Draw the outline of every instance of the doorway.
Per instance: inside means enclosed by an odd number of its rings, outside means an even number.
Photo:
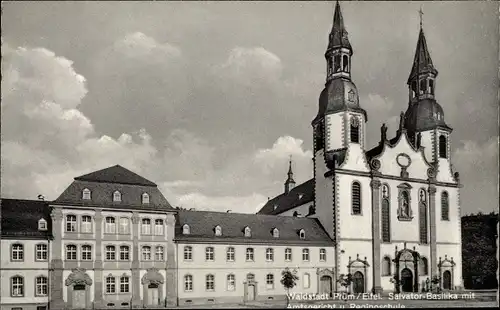
[[[402,291],[405,292],[413,292],[413,275],[410,269],[406,268],[404,268],[401,272],[401,281]]]
[[[159,291],[158,284],[150,283],[148,286],[148,305],[152,306],[156,306],[160,305],[159,295]]]
[[[333,288],[332,285],[332,279],[330,276],[326,275],[325,275],[320,278],[320,293],[322,294],[326,294],[331,297],[332,295]]]
[[[364,277],[363,273],[362,273],[359,271],[358,271],[354,273],[353,278],[353,289],[354,293],[363,293],[365,292]]]
[[[247,289],[247,301],[254,301],[255,299],[255,285],[253,284],[248,284]]]
[[[444,271],[443,276],[443,289],[447,290],[451,290],[452,285],[451,284],[451,272],[447,270],[448,271]]]
[[[86,307],[86,289],[85,285],[80,284],[78,285],[74,285],[73,288],[73,295],[72,308],[75,309],[85,309]]]

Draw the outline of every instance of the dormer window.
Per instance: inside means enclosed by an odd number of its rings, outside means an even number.
[[[350,102],[354,102],[355,94],[355,92],[351,89],[348,93],[348,101]]]
[[[47,221],[43,218],[38,221],[38,230],[42,231],[46,231],[47,229]]]
[[[273,210],[276,210],[278,207],[278,205],[274,205],[273,208]]]
[[[274,228],[272,234],[273,232],[273,237],[275,238],[279,238],[279,230],[276,228]]]
[[[303,195],[302,193],[298,195],[299,200],[302,199]]]
[[[215,235],[218,236],[222,236],[222,229],[219,225],[215,227]]]
[[[189,235],[190,233],[190,229],[189,225],[185,224],[184,223],[182,233],[185,235]]]
[[[302,229],[299,231],[299,235],[300,239],[303,239],[301,240],[305,239],[305,233],[304,229]]]
[[[245,237],[251,237],[251,229],[249,227],[245,227],[244,232]]]
[[[85,200],[91,200],[91,191],[89,189],[85,188],[84,190],[83,188],[82,195],[82,199]]]
[[[121,194],[119,191],[115,191],[113,194],[113,202],[121,202],[122,195]]]
[[[149,204],[150,202],[150,198],[148,193],[143,193],[142,196],[142,204]]]

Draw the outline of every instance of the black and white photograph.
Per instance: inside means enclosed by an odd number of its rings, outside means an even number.
[[[1,1],[0,220],[0,310],[214,309],[401,308],[497,308],[499,304],[499,185],[500,1]]]

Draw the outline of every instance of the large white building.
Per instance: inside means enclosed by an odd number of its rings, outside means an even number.
[[[326,54],[327,70],[326,84],[319,98],[319,112],[312,122],[314,145],[314,178],[296,187],[290,170],[284,193],[270,200],[258,213],[263,214],[317,217],[335,244],[335,279],[341,274],[352,274],[354,279],[353,289],[357,292],[372,291],[420,291],[427,279],[433,276],[440,277],[442,288],[451,289],[462,286],[460,205],[459,196],[460,181],[458,173],[453,171],[451,163],[450,127],[445,123],[443,110],[435,98],[437,71],[432,62],[422,26],[419,35],[414,60],[407,83],[409,95],[407,111],[401,113],[399,128],[394,138],[387,137],[387,126],[382,125],[379,145],[369,149],[366,144],[366,123],[369,117],[359,101],[357,88],[351,76],[351,64],[355,61],[341,12],[340,6],[337,1],[332,29]]]
[[[369,117],[359,101],[357,89],[351,77],[351,62],[355,61],[338,2],[326,52],[327,68],[326,85],[319,98],[319,112],[312,122],[314,147],[314,178],[295,187],[291,163],[283,193],[267,202],[257,214],[245,214],[179,210],[173,209],[154,183],[118,165],[77,177],[54,202],[2,199],[1,282],[1,309],[84,309],[151,308],[189,304],[236,303],[285,298],[285,291],[280,283],[281,273],[286,267],[295,271],[299,279],[294,292],[331,294],[339,289],[341,275],[353,275],[352,292],[419,292],[435,275],[444,291],[462,287],[460,206],[458,173],[453,172],[451,163],[450,128],[445,122],[443,110],[435,97],[437,71],[433,65],[422,28],[419,35],[414,61],[408,81],[409,95],[407,112],[401,114],[400,126],[394,138],[387,137],[387,128],[382,125],[380,143],[370,150],[366,144],[366,123]]]

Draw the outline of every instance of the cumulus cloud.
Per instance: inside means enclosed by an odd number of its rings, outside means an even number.
[[[193,208],[197,210],[207,210],[224,212],[230,210],[231,212],[244,213],[255,213],[260,209],[267,200],[267,198],[259,194],[253,194],[246,197],[237,197],[227,196],[217,197],[211,196],[211,197],[198,193],[191,193],[193,194],[184,195],[178,198],[177,202],[181,208]]]

